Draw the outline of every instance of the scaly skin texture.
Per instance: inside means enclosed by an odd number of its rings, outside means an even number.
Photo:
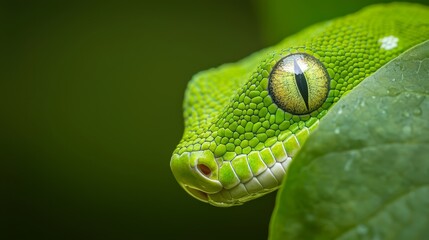
[[[275,190],[280,186],[288,166],[306,140],[308,136],[318,125],[332,105],[363,80],[389,61],[411,47],[429,38],[429,9],[425,6],[410,4],[396,3],[385,5],[376,5],[368,7],[354,14],[312,26],[301,32],[285,39],[277,45],[260,51],[236,63],[228,64],[199,73],[191,79],[185,94],[184,107],[185,129],[183,137],[174,152],[171,161],[172,171],[180,185],[195,198],[217,206],[228,206],[237,205]],[[276,105],[268,90],[271,70],[279,60],[292,53],[305,53],[315,57],[324,65],[331,79],[328,96],[323,104],[316,110],[304,115],[294,115],[284,111]]]

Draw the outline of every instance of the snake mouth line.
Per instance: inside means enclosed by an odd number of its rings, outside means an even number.
[[[208,194],[200,190],[192,188],[188,186],[184,186],[185,190],[194,197],[204,202],[209,202],[209,198]]]
[[[208,199],[207,202],[215,206],[222,207],[227,207],[236,205],[240,205],[248,201],[276,190],[279,188],[286,173],[292,161],[292,157],[286,157],[282,159],[266,169],[265,171],[258,175],[245,182],[242,182],[236,186],[232,188],[228,189],[224,188],[220,191],[216,193],[210,194],[206,194]]]
[[[201,201],[220,207],[226,207],[234,205],[240,205],[247,201],[248,201],[257,197],[274,191],[278,189],[287,170],[292,160],[292,157],[286,157],[270,167],[260,174],[245,182],[240,183],[236,186],[229,189],[223,188],[219,191],[215,193],[208,193],[184,184],[182,185],[186,192],[187,192],[195,198]],[[256,192],[254,187],[258,188]]]

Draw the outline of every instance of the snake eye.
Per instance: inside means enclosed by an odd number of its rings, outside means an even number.
[[[292,114],[302,115],[311,113],[322,105],[328,96],[330,82],[330,78],[325,67],[323,65],[319,60],[312,56],[304,53],[297,53],[286,56],[278,61],[271,72],[269,78],[268,90],[275,103],[283,110]]]

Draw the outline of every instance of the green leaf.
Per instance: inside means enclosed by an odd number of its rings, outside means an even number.
[[[318,130],[312,134],[290,167],[287,177],[277,197],[277,203],[270,225],[270,239],[420,239],[429,236],[429,40],[406,52],[389,63],[359,85],[333,107],[321,122]]]

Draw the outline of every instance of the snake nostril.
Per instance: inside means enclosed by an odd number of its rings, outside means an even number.
[[[207,177],[210,177],[211,173],[212,173],[210,168],[207,166],[203,164],[198,164],[197,166],[198,170],[202,173]]]

